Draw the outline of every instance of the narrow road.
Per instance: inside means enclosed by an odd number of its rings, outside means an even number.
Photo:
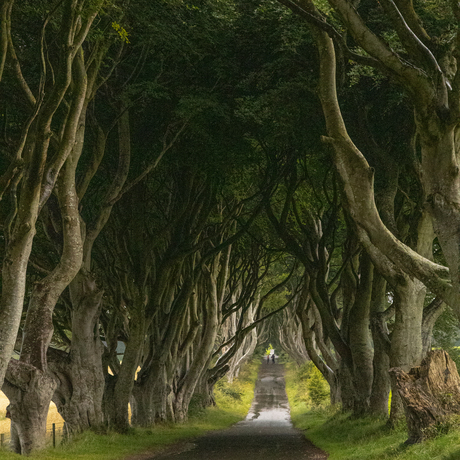
[[[216,432],[212,432],[184,446],[182,452],[175,452],[152,457],[152,460],[308,460],[314,460],[327,459],[327,454],[322,451],[306,440],[302,433],[296,430],[290,421],[289,406],[285,390],[284,371],[283,365],[264,362],[261,366],[255,389],[255,396],[250,410],[245,420],[240,422],[228,429]]]

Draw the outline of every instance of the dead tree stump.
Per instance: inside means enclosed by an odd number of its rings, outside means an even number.
[[[408,374],[400,368],[390,368],[390,375],[394,382],[404,405],[409,437],[406,443],[411,444],[418,443],[436,434],[440,428],[448,426],[448,419],[452,416],[458,414],[460,410],[460,378],[455,363],[444,350],[437,350],[429,353],[419,367],[413,367]]]

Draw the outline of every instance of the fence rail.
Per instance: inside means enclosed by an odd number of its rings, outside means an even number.
[[[54,448],[63,438],[65,429],[63,421],[62,423],[57,423],[47,424],[46,431],[46,438],[47,444],[52,445]],[[6,449],[10,447],[11,437],[10,432],[6,433],[0,433],[0,449]]]

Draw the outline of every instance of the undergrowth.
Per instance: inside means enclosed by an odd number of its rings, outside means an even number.
[[[329,386],[318,369],[314,366],[312,362],[308,362],[299,367],[290,361],[285,365],[286,371],[286,389],[291,406],[295,406],[300,405],[304,408],[313,408],[326,406],[329,401]]]
[[[235,378],[231,384],[225,377],[216,383],[214,390],[214,394],[217,406],[221,409],[229,412],[233,412],[241,417],[245,416],[249,410],[254,394],[254,388],[260,364],[260,359],[255,359],[244,366],[236,380]]]
[[[104,435],[100,435],[90,432],[86,432],[73,438],[72,441],[58,446],[54,449],[50,447],[40,452],[32,454],[27,458],[41,460],[118,460],[128,459],[133,455],[146,451],[152,452],[160,450],[166,446],[179,441],[194,438],[212,430],[223,429],[243,419],[249,409],[253,397],[254,387],[258,370],[259,362],[255,361],[246,365],[240,374],[239,378],[234,380],[233,384],[223,381],[218,383],[215,393],[216,405],[194,413],[184,424],[172,424],[158,425],[148,429],[133,429],[126,435],[111,433]],[[2,449],[0,453],[1,460],[17,460],[25,458]]]
[[[404,445],[407,436],[405,423],[398,425],[397,429],[390,430],[386,424],[386,419],[369,418],[352,419],[349,414],[344,414],[337,408],[325,405],[314,406],[307,396],[300,397],[305,390],[305,383],[299,379],[299,370],[290,364],[286,373],[287,391],[291,409],[291,417],[294,424],[297,428],[305,432],[306,436],[317,446],[329,453],[329,460],[460,460],[460,431],[452,427],[447,434],[441,432],[434,438],[417,445]]]

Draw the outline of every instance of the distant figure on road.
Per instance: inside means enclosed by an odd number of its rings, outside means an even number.
[[[274,365],[275,363],[275,355],[273,352],[271,356],[272,362]]]
[[[267,354],[267,364],[269,364],[270,356],[271,355]]]

